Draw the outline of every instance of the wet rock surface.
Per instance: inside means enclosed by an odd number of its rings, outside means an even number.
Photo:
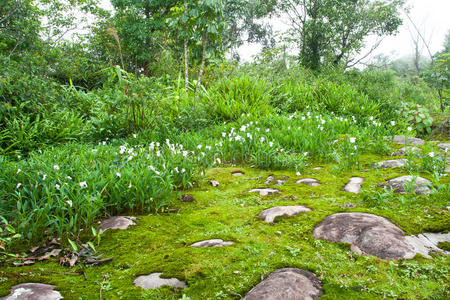
[[[21,284],[11,287],[11,293],[5,297],[1,297],[0,300],[56,300],[63,299],[62,295],[57,291],[54,290],[55,286],[51,285],[44,284],[38,283],[25,283]]]
[[[397,168],[404,167],[408,160],[406,159],[396,159],[392,160],[388,160],[376,163],[373,164],[373,167],[376,168]]]
[[[416,253],[413,248],[407,241],[403,235],[403,231],[388,220],[382,217],[376,215],[364,213],[338,213],[326,217],[313,231],[314,238],[323,239],[332,242],[340,242],[352,245],[352,250],[356,252],[361,251],[361,253],[373,255],[383,259],[394,259],[413,258]]]
[[[221,239],[209,239],[211,240],[206,240],[197,242],[189,246],[197,248],[210,247],[221,247],[228,246],[234,244],[234,242],[230,241],[225,241]]]
[[[425,141],[419,138],[403,136],[394,136],[393,141],[394,142],[398,144],[411,145],[415,146],[420,145],[424,145],[425,143]]]
[[[115,229],[124,230],[128,228],[129,226],[133,226],[137,224],[132,220],[136,220],[136,218],[134,217],[122,216],[118,216],[116,217],[112,217],[101,222],[99,229],[105,231],[109,229]]]
[[[431,183],[430,181],[421,177],[415,177],[408,175],[407,176],[403,176],[389,180],[384,184],[380,185],[394,190],[395,193],[406,193],[409,185],[412,185],[412,189],[413,189],[415,193],[422,195],[423,194],[427,194],[431,193],[431,189],[428,187]]]
[[[343,191],[351,193],[360,193],[362,188],[361,187],[362,183],[366,180],[364,178],[360,177],[352,177],[342,190]]]
[[[320,281],[315,274],[298,268],[282,268],[284,269],[279,269],[271,273],[268,277],[253,288],[242,300],[312,300],[319,299],[323,294]]]
[[[252,193],[258,193],[262,196],[270,195],[273,194],[280,193],[280,191],[276,189],[270,188],[255,188],[257,189],[253,189],[247,192]]]
[[[300,214],[300,213],[312,211],[308,208],[303,206],[276,206],[278,207],[273,207],[265,210],[261,212],[258,216],[266,222],[269,223],[273,223],[276,217],[288,217]]]
[[[158,288],[162,286],[169,286],[178,288],[182,288],[186,287],[186,284],[182,281],[181,281],[176,278],[169,278],[171,279],[162,278],[159,276],[163,273],[151,273],[153,274],[138,276],[134,281],[134,285],[140,287],[144,289],[154,289]]]
[[[321,185],[320,181],[316,180],[318,179],[308,178],[303,178],[305,179],[301,179],[296,182],[298,184],[305,184],[311,186],[319,186]]]

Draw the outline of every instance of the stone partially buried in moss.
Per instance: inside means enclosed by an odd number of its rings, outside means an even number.
[[[136,220],[136,218],[135,217],[123,216],[115,216],[117,217],[112,217],[101,222],[100,226],[99,227],[103,232],[109,229],[116,229],[123,230],[128,229],[129,226],[133,226],[137,224],[132,220]]]
[[[0,300],[56,300],[63,299],[62,295],[57,291],[54,290],[55,286],[51,285],[44,284],[38,283],[24,283],[12,287],[10,294],[4,297],[0,298]]]
[[[276,206],[278,207],[273,207],[265,210],[261,212],[258,216],[266,222],[269,223],[273,223],[276,217],[288,217],[297,215],[304,212],[308,212],[312,210],[308,208],[303,206]]]
[[[431,252],[436,252],[436,253],[440,252],[449,255],[448,249],[443,249],[438,245],[441,243],[450,243],[450,233],[424,233],[412,236],[407,236],[406,239],[409,244],[413,247],[415,252],[420,254],[428,258],[432,257],[428,254]]]
[[[389,180],[386,183],[381,185],[386,187],[390,189],[394,189],[394,192],[403,194],[407,192],[408,187],[411,186],[415,193],[420,195],[427,194],[431,193],[431,190],[428,185],[432,185],[430,181],[424,178],[420,177],[415,177],[409,175],[403,176]]]
[[[420,145],[425,145],[425,141],[419,138],[403,136],[394,136],[393,141],[394,142],[398,144],[411,145],[415,146]]]
[[[406,163],[409,160],[405,159],[396,159],[392,160],[388,160],[372,164],[373,168],[399,168],[404,167]]]
[[[312,300],[319,299],[323,294],[320,281],[313,273],[297,268],[282,268],[284,269],[279,269],[271,273],[268,277],[253,288],[249,292],[242,300]]]
[[[181,281],[176,278],[172,278],[168,279],[162,278],[159,276],[163,274],[161,273],[151,273],[153,274],[138,276],[134,281],[134,285],[140,287],[144,289],[156,289],[163,286],[169,286],[178,288],[182,288],[186,287],[186,284],[182,281]]]
[[[209,239],[211,240],[206,240],[197,242],[189,246],[197,248],[212,247],[221,247],[228,246],[234,244],[234,242],[230,241],[225,241],[221,239]]]
[[[270,195],[273,194],[280,193],[280,191],[276,189],[270,188],[256,188],[251,190],[247,192],[250,193],[258,193],[262,196]]]
[[[403,156],[408,154],[409,153],[416,153],[421,151],[423,150],[419,148],[414,146],[407,146],[400,148],[398,151],[392,154],[394,156]]]
[[[337,213],[328,216],[319,224],[313,229],[313,236],[318,239],[323,239],[332,242],[340,242],[350,244],[353,251],[373,255],[383,259],[400,259],[413,258],[416,253],[413,248],[407,241],[403,235],[403,231],[388,220],[382,217],[376,215],[364,213]]]
[[[305,184],[311,186],[320,186],[321,184],[319,180],[311,178],[303,178],[305,179],[301,179],[296,182],[298,184]]]
[[[233,177],[234,176],[241,176],[245,175],[244,172],[240,171],[235,171],[231,173]]]

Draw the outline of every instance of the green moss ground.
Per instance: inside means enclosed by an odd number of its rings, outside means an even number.
[[[0,296],[8,294],[12,285],[27,282],[41,282],[55,285],[65,299],[98,299],[100,287],[104,274],[108,276],[103,288],[103,299],[179,299],[184,294],[192,299],[239,299],[271,272],[282,267],[297,267],[312,271],[321,279],[324,293],[323,299],[375,299],[392,298],[415,299],[445,299],[449,296],[449,258],[438,253],[431,259],[417,257],[411,260],[397,261],[386,261],[370,256],[359,256],[349,252],[349,245],[318,240],[312,237],[313,227],[328,215],[338,212],[357,211],[372,213],[386,217],[409,234],[425,232],[444,232],[450,229],[450,213],[435,196],[405,197],[402,203],[394,197],[388,205],[370,207],[361,202],[362,194],[355,195],[340,191],[350,177],[359,176],[366,178],[362,189],[366,191],[382,191],[377,185],[391,178],[407,174],[403,169],[372,170],[368,165],[359,170],[334,175],[333,165],[323,165],[323,170],[312,170],[313,166],[300,177],[289,171],[268,172],[247,167],[235,167],[210,169],[196,189],[183,192],[194,195],[195,203],[175,203],[173,207],[182,208],[178,213],[138,216],[137,225],[125,231],[108,231],[103,235],[99,250],[105,257],[114,256],[114,260],[101,266],[86,266],[78,265],[71,269],[59,266],[56,262],[41,262],[25,267],[2,267],[0,271]],[[188,287],[183,290],[164,287],[156,290],[146,290],[132,286],[136,276],[163,271],[163,277],[176,277],[186,282]],[[276,205],[304,205],[314,210],[294,217],[280,219],[278,223],[270,225],[257,218],[258,212]],[[269,174],[291,177],[284,185],[275,187],[283,192],[276,195],[262,196],[246,192],[252,188],[270,186],[263,183]],[[213,238],[236,241],[232,246],[218,248],[193,248],[188,246],[194,242]],[[295,184],[296,180],[306,177],[315,178],[321,181],[322,185],[317,187]],[[369,155],[361,158],[366,164],[392,158]],[[214,189],[206,182],[211,179],[218,180],[221,184]],[[85,272],[87,280],[82,276],[62,274],[66,272]],[[243,170],[244,176],[231,176],[232,171]],[[450,180],[447,176],[441,178],[441,183],[448,184]],[[350,202],[357,207],[346,208]],[[432,180],[426,173],[420,175]]]

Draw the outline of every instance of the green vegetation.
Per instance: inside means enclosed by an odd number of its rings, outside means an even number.
[[[432,64],[424,63],[415,71],[390,65],[373,64],[363,69],[352,68],[368,34],[383,36],[395,33],[402,21],[399,13],[404,1],[256,1],[234,0],[175,1],[110,1],[116,11],[103,10],[96,1],[19,0],[2,2],[0,6],[0,296],[8,294],[11,286],[25,282],[53,283],[66,299],[131,299],[239,299],[273,270],[283,267],[297,267],[314,272],[322,282],[325,299],[445,299],[449,297],[449,259],[444,253],[433,253],[431,260],[418,255],[412,260],[388,261],[352,253],[349,245],[316,240],[311,234],[315,225],[332,213],[358,211],[384,216],[409,234],[450,231],[448,153],[436,144],[449,141],[449,118],[448,37],[444,50],[434,55]],[[64,254],[115,258],[96,267],[80,262],[70,270],[54,258],[19,267],[31,248],[57,238]],[[431,181],[432,195],[397,194],[378,185],[402,175],[421,176]],[[186,281],[188,287],[183,290],[169,289],[143,290],[132,285],[137,276],[154,272]],[[297,204],[309,207],[313,211],[269,225],[257,218],[258,213],[271,206]],[[125,231],[97,231],[98,222],[111,216],[137,215],[137,225]],[[282,43],[277,43],[265,18],[286,13],[294,24]],[[402,146],[391,142],[395,135],[417,136],[426,140],[418,152],[407,151],[405,156],[391,157]],[[278,195],[261,196],[247,193],[250,189],[270,185],[263,182],[270,175],[289,177]],[[248,40],[263,43],[264,50],[251,62],[240,63],[237,48]],[[188,247],[193,243],[208,238],[219,238],[236,242],[229,247],[200,249]],[[362,194],[343,193],[342,188],[354,175],[365,178]],[[80,13],[92,22],[84,35],[80,31],[67,40],[64,34],[83,20],[73,17]],[[405,168],[374,169],[371,164],[394,158],[406,158]],[[314,187],[294,183],[303,176],[318,179],[323,185]],[[194,203],[179,202],[183,194],[194,195]],[[295,55],[285,53],[289,45],[297,46]],[[209,180],[220,181],[219,187],[210,187]],[[448,250],[448,242],[441,242],[438,247]],[[242,171],[244,176],[232,176],[233,171]]]

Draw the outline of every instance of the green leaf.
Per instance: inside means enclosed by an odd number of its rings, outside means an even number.
[[[78,251],[78,247],[75,242],[71,241],[73,240],[68,239],[69,242],[73,250],[76,252]]]

